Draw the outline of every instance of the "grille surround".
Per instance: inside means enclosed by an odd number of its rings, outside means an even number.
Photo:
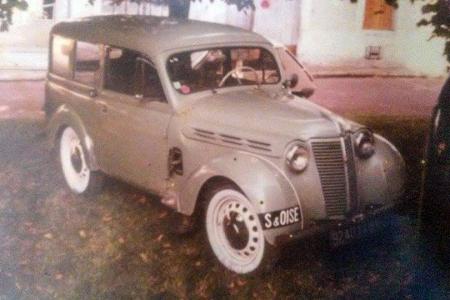
[[[324,139],[310,140],[310,144],[319,176],[327,215],[328,218],[343,218],[351,211],[357,209],[357,198],[355,165],[353,151],[351,135],[349,135],[344,138]]]
[[[353,140],[351,135],[346,135],[344,139],[345,152],[346,158],[346,167],[347,177],[348,193],[348,197],[351,213],[355,213],[359,212],[360,208],[360,203],[358,198],[357,187],[356,165],[355,162],[355,150],[353,146],[354,144]]]

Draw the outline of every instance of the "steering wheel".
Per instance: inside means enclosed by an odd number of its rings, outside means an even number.
[[[233,69],[226,74],[220,82],[218,86],[219,88],[223,86],[228,79],[229,79],[232,74],[236,75],[236,78],[240,86],[241,84],[242,86],[242,82],[238,75],[238,72],[241,71],[250,71],[254,73],[257,82],[258,88],[261,84],[257,71],[253,68],[248,66],[241,66]]]

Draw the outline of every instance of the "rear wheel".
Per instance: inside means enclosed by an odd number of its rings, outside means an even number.
[[[250,202],[242,193],[232,186],[226,185],[209,193],[206,214],[206,230],[209,243],[215,255],[222,265],[233,272],[241,274],[246,274],[258,271],[270,265],[269,262],[274,262],[273,249],[265,240],[262,226],[257,215],[255,210]]]
[[[63,131],[59,142],[59,148],[60,162],[64,177],[68,186],[74,193],[81,194],[96,192],[100,189],[102,182],[102,175],[97,172],[94,172],[89,169],[86,158],[86,152],[77,134],[74,129],[70,127],[66,127]]]

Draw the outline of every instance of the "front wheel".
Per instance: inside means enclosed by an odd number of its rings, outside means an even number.
[[[209,200],[206,212],[206,230],[209,243],[215,255],[222,265],[233,272],[241,274],[247,274],[259,270],[273,262],[273,252],[269,244],[265,240],[262,226],[256,213],[253,207],[249,201],[243,194],[233,187],[222,187],[210,193]]]
[[[75,193],[80,194],[84,194],[99,191],[102,181],[102,175],[97,172],[91,171],[87,163],[86,156],[83,146],[77,134],[74,129],[70,127],[66,127],[63,131],[60,140],[59,148],[60,162],[65,180],[69,188]]]

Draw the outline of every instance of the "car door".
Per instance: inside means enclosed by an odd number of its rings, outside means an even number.
[[[143,55],[131,50],[108,47],[105,54],[104,87],[95,100],[96,108],[100,115],[99,122],[101,129],[100,145],[101,153],[98,159],[105,170],[112,175],[119,177],[129,182],[155,192],[160,192],[164,188],[167,175],[168,147],[167,130],[172,114],[172,110],[165,98],[157,72],[148,60],[143,59]]]
[[[308,97],[312,95],[316,88],[316,86],[313,81],[313,78],[305,68],[287,48],[278,46],[274,49],[276,49],[282,64],[284,72],[286,78],[294,81],[291,90],[293,94],[300,96]]]

